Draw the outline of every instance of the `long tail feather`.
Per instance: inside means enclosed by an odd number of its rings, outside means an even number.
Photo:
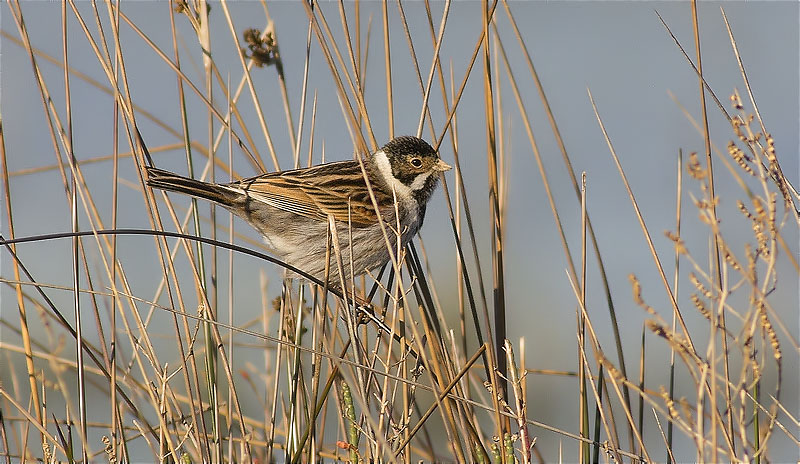
[[[216,184],[208,183],[181,176],[168,171],[156,168],[148,167],[146,169],[148,174],[147,185],[154,188],[181,193],[208,200],[226,206],[233,206],[239,196],[235,192]]]

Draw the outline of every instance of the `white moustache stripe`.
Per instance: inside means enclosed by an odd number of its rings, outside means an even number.
[[[388,185],[390,185],[395,191],[399,201],[405,201],[412,198],[412,191],[413,187],[421,175],[416,178],[411,188],[407,186],[393,176],[391,165],[385,152],[379,149],[373,156],[373,160],[379,171]],[[424,184],[424,179],[422,181]]]
[[[433,174],[429,172],[427,173],[423,173],[418,175],[410,185],[410,189],[413,191],[417,191],[421,190],[424,186],[429,176]]]

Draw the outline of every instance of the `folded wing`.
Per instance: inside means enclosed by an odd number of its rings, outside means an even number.
[[[278,209],[318,221],[327,221],[330,214],[337,220],[346,223],[350,222],[354,227],[366,227],[377,223],[377,216],[369,196],[365,193],[364,178],[357,163],[351,162],[331,163],[338,166],[324,165],[316,169],[299,171],[296,176],[291,170],[276,175],[264,175],[229,184],[229,188],[236,190],[253,200],[263,202]],[[376,198],[382,210],[386,208],[385,195],[375,189]]]

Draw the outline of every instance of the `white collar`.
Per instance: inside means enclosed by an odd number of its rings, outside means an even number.
[[[420,179],[423,175],[417,176],[411,187],[404,184],[393,175],[392,168],[387,156],[383,150],[378,150],[373,156],[373,161],[379,172],[388,186],[394,190],[399,201],[404,201],[413,200],[413,188],[417,188],[417,184],[423,185],[426,176]]]

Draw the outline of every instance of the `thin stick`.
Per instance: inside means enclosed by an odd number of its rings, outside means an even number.
[[[691,335],[687,327],[672,290],[669,285],[659,258],[657,254],[651,237],[645,224],[636,200],[612,144],[603,124],[590,90],[587,90],[592,107],[613,159],[628,193],[631,202],[635,213],[648,245],[651,254],[662,282],[668,294],[673,310],[677,316],[692,354],[696,356],[696,351],[691,340]]]

